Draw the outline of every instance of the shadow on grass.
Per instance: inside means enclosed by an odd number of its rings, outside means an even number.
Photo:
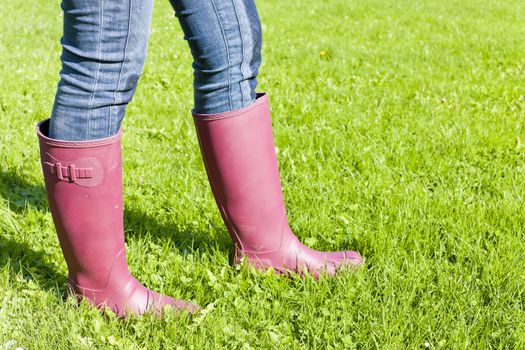
[[[46,252],[35,250],[25,243],[18,242],[6,237],[0,235],[0,269],[9,264],[14,278],[21,268],[23,276],[30,276],[43,290],[59,290],[65,292],[66,280],[66,275],[59,273],[55,265],[46,262],[48,259]]]
[[[163,243],[169,238],[183,254],[198,251],[206,251],[211,249],[211,244],[218,242],[209,242],[209,236],[204,232],[197,232],[187,229],[181,229],[175,226],[162,225],[153,217],[134,209],[125,209],[124,216],[125,236],[140,239],[150,238],[154,243]],[[52,288],[58,285],[65,286],[66,276],[57,273],[55,265],[45,263],[46,256],[44,252],[34,250],[28,244],[15,241],[0,234],[0,267],[5,265],[10,261],[12,266],[19,265],[26,267],[29,273],[34,276],[36,281],[44,287]],[[28,207],[44,212],[48,211],[47,199],[43,183],[36,185],[29,182],[16,172],[0,170],[0,197],[6,200],[10,210],[17,214],[24,215]],[[220,247],[229,250],[221,239]]]
[[[133,237],[137,239],[144,239],[149,238],[155,243],[165,243],[168,239],[172,241],[177,248],[184,254],[198,250],[202,252],[210,250],[212,245],[216,244],[220,249],[225,251],[229,250],[229,241],[225,240],[211,241],[208,233],[200,231],[196,231],[181,227],[186,225],[176,226],[178,225],[166,225],[159,223],[157,219],[134,208],[124,208],[124,221],[125,235],[128,237]],[[225,228],[224,230],[224,237],[228,236]]]
[[[156,218],[148,215],[134,208],[130,209],[124,208],[124,226],[127,237],[133,237],[142,238],[148,236],[156,242],[163,242],[168,238],[172,240],[181,251],[198,249],[205,250],[209,244],[209,235],[204,232],[198,232],[187,229],[182,229],[174,225],[164,225],[159,223]],[[45,189],[43,185],[37,185],[29,183],[18,174],[14,172],[8,172],[0,171],[0,196],[7,200],[10,208],[14,212],[23,214],[28,206],[39,211],[48,211],[48,207]]]
[[[47,262],[48,258],[45,252],[33,249],[29,244],[15,240],[0,233],[0,268],[10,264],[14,279],[21,268],[23,276],[31,275],[34,281],[45,290],[62,290],[66,283],[66,276],[58,272],[56,266]],[[29,183],[17,174],[13,172],[0,171],[0,197],[6,200],[10,210],[16,213],[22,214],[27,206],[34,208],[40,211],[47,210],[47,203],[44,190],[42,186],[36,186]],[[16,223],[13,221],[13,227],[17,230]]]
[[[35,185],[30,183],[19,174],[12,171],[7,171],[0,170],[0,197],[1,197],[8,201],[9,206],[12,211],[19,213],[23,212],[27,206],[31,207],[40,211],[47,211],[47,202],[45,190],[43,185]]]

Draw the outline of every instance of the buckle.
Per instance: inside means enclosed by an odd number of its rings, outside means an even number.
[[[93,168],[76,168],[75,164],[69,164],[68,166],[64,166],[59,162],[56,163],[44,162],[44,166],[46,170],[50,173],[55,175],[59,181],[65,181],[73,183],[77,181],[77,179],[89,179],[93,178]]]

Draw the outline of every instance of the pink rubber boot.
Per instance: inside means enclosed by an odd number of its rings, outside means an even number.
[[[139,315],[145,312],[161,313],[164,306],[169,305],[177,309],[193,312],[199,309],[196,305],[153,292],[138,282],[130,273],[127,266],[124,240],[122,188],[121,130],[117,135],[100,140],[76,142],[54,140],[48,137],[49,119],[38,124],[37,131],[40,145],[41,161],[49,203],[63,253],[68,266],[68,284],[70,291],[74,292],[79,299],[85,298],[93,305],[99,307],[108,307],[120,317],[132,314]]]
[[[318,278],[321,271],[333,276],[339,269],[359,265],[362,261],[361,255],[353,251],[329,252],[319,252],[304,246],[292,232],[287,222],[272,131],[268,98],[267,94],[259,94],[257,100],[251,105],[242,109],[224,113],[209,115],[193,114],[200,146],[210,184],[221,214],[234,243],[234,263],[238,264],[243,259],[260,269],[274,268],[276,272],[285,273],[290,271],[301,273],[307,271]]]

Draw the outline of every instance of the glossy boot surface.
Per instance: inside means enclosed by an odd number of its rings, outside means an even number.
[[[291,231],[287,220],[273,138],[268,98],[267,94],[260,94],[254,104],[239,110],[211,115],[194,114],[194,119],[208,177],[221,214],[234,243],[234,262],[238,263],[245,258],[248,263],[262,269],[273,267],[276,271],[284,273],[290,271],[301,273],[305,270],[317,277],[322,272],[333,275],[340,269],[359,265],[363,260],[356,251],[322,252],[313,250],[303,245]]]
[[[49,203],[62,251],[68,266],[68,288],[80,299],[85,298],[93,305],[99,307],[108,307],[120,317],[132,314],[139,315],[145,312],[161,313],[163,307],[167,305],[192,312],[199,309],[194,304],[169,297],[150,290],[137,281],[130,273],[126,261],[123,221],[121,139],[121,130],[117,135],[101,140],[75,142],[55,140],[47,137],[49,120],[45,120],[36,127],[40,145],[41,161]]]

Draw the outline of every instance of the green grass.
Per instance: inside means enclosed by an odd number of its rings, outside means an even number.
[[[207,183],[190,114],[192,105],[191,56],[167,1],[156,3],[147,65],[124,124],[125,220],[130,269],[147,286],[178,297],[190,299],[205,307],[205,312],[192,319],[171,314],[160,320],[150,316],[123,322],[64,298],[66,270],[45,198],[34,125],[49,115],[58,78],[62,18],[56,1],[0,1],[0,147],[0,348],[63,349],[278,348],[383,349],[525,349],[525,40],[525,2],[518,0],[389,1],[385,0],[259,1],[265,41],[259,89],[270,93],[275,136],[289,218],[296,235],[316,249],[358,249],[367,259],[366,267],[355,273],[324,280],[285,278],[227,266],[230,243]]]

